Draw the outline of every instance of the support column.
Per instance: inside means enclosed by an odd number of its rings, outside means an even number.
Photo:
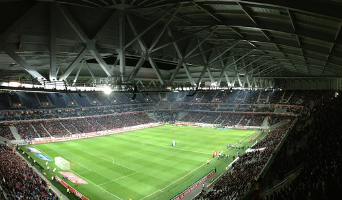
[[[50,69],[49,76],[50,82],[52,81],[56,81],[57,79],[57,67],[56,54],[57,54],[56,50],[57,46],[56,41],[56,20],[54,15],[53,12],[55,8],[55,4],[51,2],[50,7]]]
[[[121,10],[119,17],[119,40],[120,56],[119,61],[120,59],[120,73],[121,81],[124,82],[125,80],[126,70],[125,72],[126,63],[125,40],[125,13],[122,11]]]

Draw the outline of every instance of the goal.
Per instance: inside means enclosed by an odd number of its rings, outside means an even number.
[[[66,160],[61,157],[55,157],[55,165],[62,169],[63,170],[69,170],[70,168],[70,162]]]

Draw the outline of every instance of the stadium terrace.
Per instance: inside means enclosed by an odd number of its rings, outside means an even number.
[[[1,167],[1,174],[6,174],[1,184],[4,198],[11,199],[18,196],[43,197],[47,199],[57,199],[61,194],[68,198],[97,199],[105,193],[109,194],[115,199],[127,198],[150,199],[170,199],[174,196],[199,199],[234,198],[250,198],[256,194],[255,187],[258,186],[258,197],[268,199],[275,198],[277,194],[289,195],[286,189],[299,185],[305,171],[302,161],[296,158],[289,165],[279,166],[286,152],[292,152],[283,159],[287,160],[310,148],[299,138],[306,137],[305,130],[313,124],[307,122],[312,114],[316,115],[315,107],[324,105],[324,101],[337,101],[332,92],[320,91],[311,92],[307,91],[203,91],[189,97],[187,92],[152,93],[148,94],[138,93],[133,101],[130,93],[113,93],[108,96],[101,93],[60,93],[56,94],[15,92],[11,94],[1,93],[2,102],[1,106],[1,139],[5,142],[1,147],[2,156]],[[116,185],[122,184],[129,180],[140,177],[147,178],[151,172],[158,174],[161,166],[167,170],[173,170],[176,175],[160,183],[163,187],[151,188],[148,193],[142,195],[127,190],[124,184],[120,193],[115,190]],[[28,193],[22,189],[24,185],[13,186],[13,180],[22,179],[12,171],[15,164],[26,166],[20,174],[31,174],[23,178],[42,183],[39,187],[33,184],[33,188],[40,187],[40,193]],[[80,155],[87,159],[102,163],[111,178],[98,182],[97,165],[82,163]],[[191,157],[184,166],[183,161],[175,159],[184,169],[174,168],[176,165],[165,166],[158,163],[166,157],[171,161],[173,157]],[[145,164],[136,165],[134,160],[125,162],[126,158],[134,159],[134,148],[143,150],[136,159],[146,156],[148,169],[142,168]],[[211,136],[222,138],[209,145],[204,140],[197,143],[191,140],[200,135],[207,141]],[[164,156],[152,156],[159,161],[151,160],[151,150]],[[210,169],[215,169],[215,173],[205,178]],[[147,187],[150,183],[140,183],[136,187]],[[112,167],[118,174],[110,175]],[[75,152],[80,152],[79,156],[72,156]],[[94,174],[95,180],[86,174]],[[277,172],[277,179],[271,176]],[[192,148],[199,144],[202,148]]]

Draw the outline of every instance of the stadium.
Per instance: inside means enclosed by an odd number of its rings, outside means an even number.
[[[342,2],[335,0],[316,0],[286,1],[256,0],[250,1],[228,0],[49,0],[1,0],[0,5],[0,144],[0,200],[29,200],[33,199],[52,200],[227,200],[317,200],[341,199],[342,184],[341,119],[342,100],[339,94],[342,88],[342,11]]]

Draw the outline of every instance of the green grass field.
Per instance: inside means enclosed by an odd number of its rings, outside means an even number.
[[[79,185],[77,189],[84,195],[92,200],[117,199],[168,199],[180,192],[207,173],[213,168],[217,168],[217,173],[213,176],[214,179],[220,175],[228,164],[233,161],[232,157],[237,151],[244,152],[244,150],[231,149],[227,150],[227,143],[235,145],[239,140],[243,140],[241,146],[250,146],[249,140],[259,133],[260,130],[237,130],[202,128],[197,127],[164,125],[162,126],[105,136],[64,142],[50,143],[29,146],[39,149],[44,154],[53,159],[58,156],[60,156],[70,161],[70,170],[65,170],[73,173],[89,183],[87,184]],[[229,159],[222,159],[212,158],[213,152],[222,150],[231,155]],[[41,160],[32,153],[28,152],[29,155],[45,166],[45,161]],[[177,146],[173,148],[171,144],[173,140],[177,141]],[[54,162],[50,162],[50,169],[55,168]],[[205,164],[209,158],[211,164]],[[57,166],[57,175],[61,176],[58,172],[60,170]],[[72,186],[75,185],[69,181],[68,183]]]

